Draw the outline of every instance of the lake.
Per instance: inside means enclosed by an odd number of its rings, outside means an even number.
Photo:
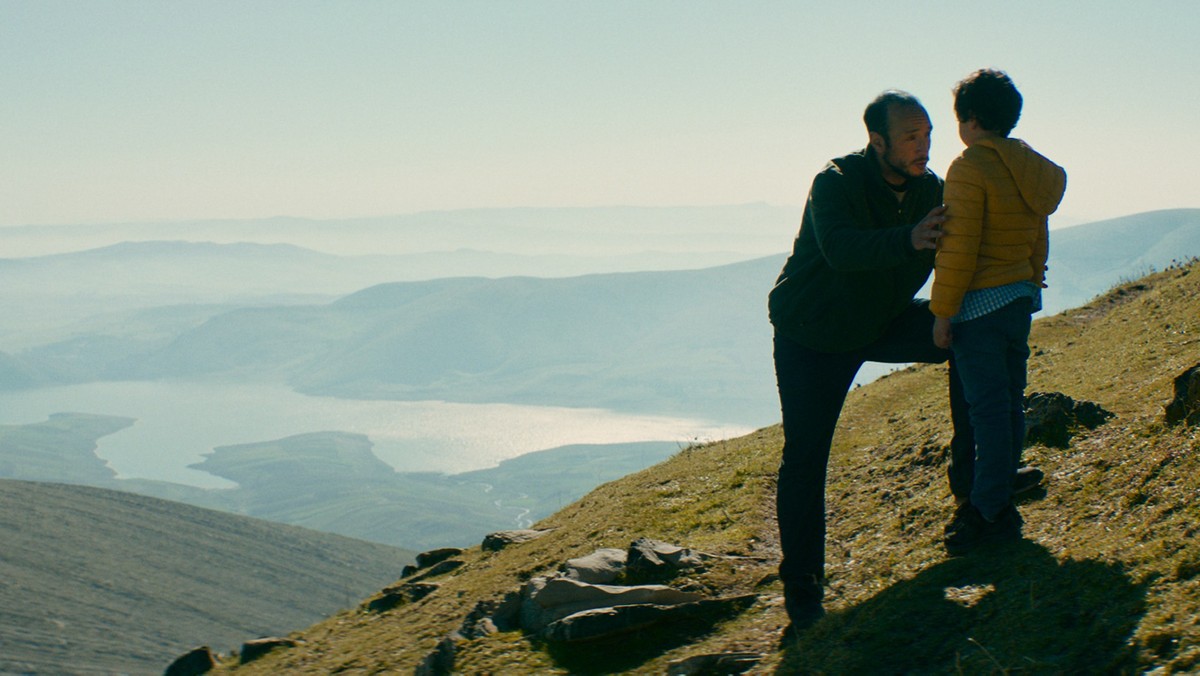
[[[606,410],[500,404],[463,404],[434,401],[409,402],[348,400],[299,394],[279,385],[159,381],[155,382],[109,382],[0,393],[0,424],[26,424],[44,421],[51,413],[74,412],[136,418],[135,425],[99,440],[97,453],[120,477],[162,480],[208,488],[227,487],[232,483],[186,466],[199,461],[215,447],[273,440],[306,432],[335,431],[366,434],[373,442],[376,455],[400,471],[431,471],[453,473],[492,467],[503,460],[534,451],[572,444],[599,444],[644,441],[674,441],[682,445],[737,436],[753,431],[749,427],[696,419],[619,413]]]

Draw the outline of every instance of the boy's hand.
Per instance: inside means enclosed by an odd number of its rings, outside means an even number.
[[[935,317],[933,329],[933,342],[940,348],[947,349],[951,347],[952,341],[952,335],[951,324],[949,318]]]

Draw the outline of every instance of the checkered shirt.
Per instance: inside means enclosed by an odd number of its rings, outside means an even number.
[[[965,293],[960,308],[960,312],[951,319],[951,323],[959,323],[978,318],[995,311],[1020,298],[1030,298],[1032,302],[1031,313],[1042,310],[1042,299],[1041,288],[1032,282],[1021,281],[996,287],[972,290]]]

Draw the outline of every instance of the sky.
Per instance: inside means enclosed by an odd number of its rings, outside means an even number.
[[[884,88],[904,88],[923,100],[935,125],[930,167],[941,174],[961,148],[952,111],[952,85],[978,67],[998,67],[1010,73],[1026,99],[1023,117],[1013,133],[1068,169],[1068,193],[1052,225],[1070,225],[1157,209],[1200,206],[1194,159],[1200,155],[1200,3],[1195,0],[951,2],[628,0],[397,1],[393,0],[0,0],[0,226],[295,217],[346,218],[468,208],[802,204],[813,175],[828,159],[865,146],[864,105]]]

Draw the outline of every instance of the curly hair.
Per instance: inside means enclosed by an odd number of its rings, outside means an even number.
[[[1007,137],[1019,120],[1023,99],[1010,77],[1002,71],[993,69],[981,69],[974,72],[956,84],[953,90],[954,96],[954,109],[959,122],[966,122],[974,119],[982,129]]]

